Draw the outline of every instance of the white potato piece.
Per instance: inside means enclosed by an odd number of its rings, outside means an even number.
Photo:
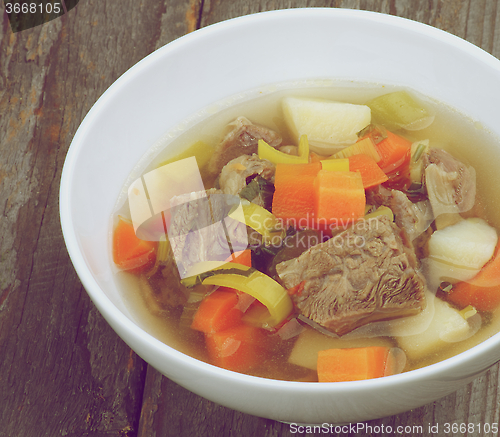
[[[457,223],[435,231],[430,238],[428,244],[429,257],[426,261],[428,281],[430,285],[434,287],[444,280],[452,283],[469,280],[475,276],[483,266],[493,255],[498,240],[497,231],[481,218],[468,218]]]
[[[428,328],[421,333],[402,337],[397,337],[398,346],[403,349],[409,359],[418,360],[426,355],[438,351],[452,343],[464,340],[475,334],[480,326],[480,315],[475,315],[467,320],[460,314],[458,310],[452,307],[446,302],[438,298],[434,298],[434,316]]]
[[[339,338],[329,337],[311,328],[306,328],[299,336],[293,348],[288,360],[289,363],[298,365],[316,371],[317,367],[318,351],[339,348],[351,348],[358,347],[381,346],[393,347],[393,344],[386,338],[379,337],[375,338],[364,338],[344,340]]]
[[[303,134],[307,136],[311,150],[324,155],[331,155],[346,146],[355,143],[357,139],[357,133],[370,124],[371,120],[371,111],[369,106],[324,100],[288,97],[283,99],[282,105],[285,121],[293,136],[297,141]]]
[[[488,323],[481,326],[474,335],[461,342],[454,343],[444,351],[440,352],[439,357],[443,360],[466,351],[496,334],[500,331],[500,308],[493,311]],[[424,367],[433,364],[435,361],[435,355],[431,355],[424,358],[418,363],[418,367]],[[473,318],[480,317],[477,315]]]

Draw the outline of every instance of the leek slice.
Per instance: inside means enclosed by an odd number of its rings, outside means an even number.
[[[149,277],[153,276],[157,272],[160,265],[165,264],[168,260],[168,258],[172,255],[172,251],[167,237],[165,234],[160,236],[159,242],[156,255],[155,263],[151,270],[146,273],[146,276]]]
[[[367,137],[367,138],[362,139],[336,153],[327,159],[332,159],[347,158],[354,155],[360,154],[364,154],[369,156],[373,158],[377,162],[381,161],[381,157],[377,150],[373,141],[371,138]]]
[[[191,288],[202,283],[204,279],[210,276],[218,274],[222,271],[236,274],[240,276],[250,275],[252,268],[238,263],[230,262],[208,261],[204,261],[194,265],[189,269],[185,278],[181,279],[181,284],[186,287]]]
[[[349,171],[349,159],[347,158],[339,158],[337,159],[325,159],[320,161],[322,166],[323,171],[324,170],[333,171]]]
[[[411,147],[411,156],[409,166],[411,186],[410,185],[410,190],[414,191],[422,189],[423,185],[425,165],[425,156],[428,155],[430,148],[428,139],[420,141],[414,142]]]
[[[406,91],[396,91],[375,98],[366,103],[371,108],[372,118],[375,123],[380,123],[390,130],[402,128],[409,130],[419,130],[427,127],[434,121],[434,116],[430,115],[426,109],[421,105]]]
[[[374,211],[364,216],[364,219],[367,220],[378,217],[384,215],[388,217],[392,221],[394,221],[394,214],[392,210],[388,207],[383,205],[379,207]]]
[[[284,288],[277,282],[270,277],[257,270],[254,269],[249,275],[243,275],[232,273],[216,273],[206,278],[201,282],[205,285],[214,285],[232,288],[247,293],[259,301],[266,306],[271,316],[269,320],[271,326],[275,326],[282,322],[293,311],[293,305],[291,299]]]
[[[269,161],[275,164],[282,163],[290,164],[299,163],[309,163],[309,144],[306,135],[302,135],[299,142],[298,151],[298,155],[291,155],[280,151],[266,143],[265,141],[260,139],[258,142],[258,155],[260,159],[264,159]]]
[[[262,235],[265,246],[266,245],[280,246],[283,238],[285,237],[286,231],[282,225],[282,222],[270,212],[264,208],[254,203],[242,200],[240,205],[236,205],[230,212],[228,216],[242,223],[244,223]]]

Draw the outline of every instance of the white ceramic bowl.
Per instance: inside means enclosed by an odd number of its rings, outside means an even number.
[[[130,172],[149,147],[171,128],[201,108],[238,93],[281,82],[315,78],[332,78],[405,85],[448,104],[478,120],[496,134],[500,134],[496,104],[500,101],[500,61],[464,40],[428,26],[392,16],[354,10],[313,8],[276,11],[247,16],[213,25],[187,35],[158,50],[137,64],[116,81],[91,109],[76,134],[69,150],[63,171],[60,194],[60,210],[63,233],[74,266],[87,292],[104,317],[123,340],[145,360],[169,378],[201,396],[228,407],[257,416],[298,423],[339,423],[356,422],[395,414],[423,405],[455,391],[500,359],[500,335],[496,335],[473,349],[440,363],[403,374],[368,381],[340,383],[305,383],[268,380],[226,371],[188,357],[153,338],[137,325],[127,310],[111,273],[108,239],[109,219],[121,189]]]

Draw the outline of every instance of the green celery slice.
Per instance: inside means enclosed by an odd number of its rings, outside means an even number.
[[[383,125],[390,130],[394,130],[402,128],[406,128],[412,130],[420,124],[425,127],[426,121],[432,122],[431,117],[427,110],[423,107],[406,91],[396,91],[375,98],[366,103],[371,108],[372,118],[372,122],[379,123]]]

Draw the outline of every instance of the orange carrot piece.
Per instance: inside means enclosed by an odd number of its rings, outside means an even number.
[[[408,140],[389,131],[387,131],[387,137],[378,143],[376,147],[381,157],[381,161],[377,163],[385,173],[390,173],[398,169],[409,161],[411,153],[411,142]]]
[[[252,267],[251,254],[251,249],[246,249],[241,251],[235,252],[225,261],[230,262],[232,262],[244,265],[250,267]]]
[[[314,152],[310,152],[309,157],[309,161],[310,163],[319,162],[323,159],[325,158],[323,157]]]
[[[455,285],[449,294],[447,294],[447,300],[463,308],[471,305],[477,309],[483,311],[492,311],[500,305],[500,244],[498,244],[495,253],[491,259],[485,265],[475,277],[466,282],[461,282]]]
[[[382,183],[388,180],[388,177],[382,170],[372,157],[362,154],[350,156],[349,159],[349,171],[356,171],[360,172],[362,177],[363,185],[365,189],[373,187]]]
[[[215,291],[202,300],[199,307],[194,316],[191,328],[205,333],[209,334],[225,330],[241,323],[242,312],[238,307],[238,295],[235,291],[225,288],[224,289]]]
[[[390,348],[381,346],[374,346],[372,347],[357,348],[335,349],[324,350],[318,352],[317,370],[319,382],[336,382],[362,380],[376,378],[384,376],[386,367],[387,360]]]
[[[361,174],[358,172],[335,172],[321,169],[318,173],[314,183],[315,205],[315,216],[319,224],[338,224],[339,222],[346,223],[356,220],[364,216],[366,199]]]
[[[275,190],[273,198],[272,209],[273,214],[278,218],[283,219],[288,224],[298,227],[312,227],[314,214],[313,187],[315,178],[321,168],[321,162],[315,162],[306,164],[277,164],[275,175]]]
[[[124,218],[120,217],[113,234],[113,260],[119,269],[129,271],[133,273],[140,273],[151,267],[154,262],[157,243],[152,241],[148,241],[140,239],[136,236],[132,223]]]
[[[263,330],[260,328],[244,324],[240,324],[231,328],[211,334],[205,334],[207,351],[212,364],[230,370],[240,372],[245,372],[259,364],[265,356],[266,350],[267,337]]]

